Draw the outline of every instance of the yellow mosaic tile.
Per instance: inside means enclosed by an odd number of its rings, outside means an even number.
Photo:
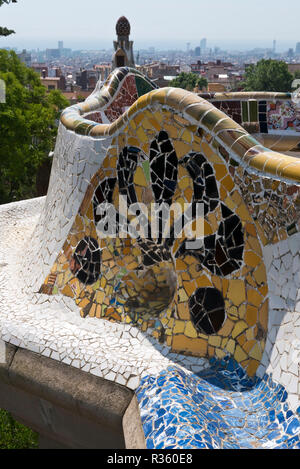
[[[229,282],[228,297],[231,300],[233,304],[238,306],[246,300],[246,296],[245,285],[243,281],[241,280],[232,280]]]
[[[252,176],[247,179],[244,175],[245,168],[239,168],[237,163],[232,166],[224,147],[209,133],[197,128],[195,119],[203,119],[203,127],[222,130],[218,138],[232,145],[236,163],[242,159],[253,143],[249,137],[241,137],[244,131],[237,125],[233,126],[235,130],[229,134],[227,130],[231,126],[230,119],[223,121],[224,115],[214,110],[212,105],[181,90],[169,93],[165,90],[158,90],[147,96],[141,97],[127,115],[128,123],[121,119],[110,130],[110,135],[117,137],[96,177],[92,179],[74,224],[65,242],[63,251],[64,257],[58,257],[42,287],[50,294],[54,291],[73,297],[82,310],[82,315],[86,314],[111,320],[122,320],[129,324],[136,321],[141,330],[150,332],[158,341],[162,340],[175,351],[204,357],[211,356],[222,357],[229,353],[246,368],[250,375],[254,374],[261,359],[264,343],[255,338],[261,331],[266,332],[268,324],[267,281],[261,246],[285,237],[286,233],[282,226],[274,231],[270,240],[264,224],[268,214],[271,221],[277,218],[277,212],[270,204],[269,200],[261,200],[258,204],[264,215],[263,220],[256,211],[256,194],[263,194],[270,189],[279,194],[282,189],[281,185],[271,180],[269,188],[261,186],[261,178]],[[117,181],[111,198],[116,207],[119,194],[118,168],[119,154],[128,145],[143,150],[143,160],[139,155],[133,176],[133,186],[138,201],[149,204],[155,200],[151,185],[151,169],[144,164],[153,142],[161,130],[167,132],[178,159],[178,181],[172,201],[176,200],[182,207],[194,197],[194,181],[186,169],[183,159],[195,151],[201,153],[212,168],[218,191],[218,204],[205,215],[204,236],[216,236],[223,219],[221,203],[240,219],[244,240],[243,260],[234,271],[217,275],[212,267],[223,265],[219,247],[214,259],[196,258],[191,255],[175,256],[185,239],[176,240],[170,249],[171,255],[168,265],[142,266],[143,256],[138,242],[126,245],[124,240],[118,239],[114,242],[98,239],[101,253],[100,277],[88,287],[77,279],[75,254],[81,240],[85,237],[97,239],[92,202],[96,188],[109,177]],[[217,332],[213,334],[197,331],[191,320],[191,302],[196,290],[213,288],[220,292],[225,304],[225,317]],[[257,168],[263,165],[270,171],[293,177],[299,173],[293,159],[290,166],[277,157],[278,164],[271,161],[272,154],[263,153],[252,159]],[[165,340],[160,329],[155,326],[156,320],[164,330]],[[116,307],[110,307],[110,301],[119,303]],[[170,278],[177,280],[171,289]],[[169,105],[168,110],[162,109],[161,104]],[[241,181],[247,181],[247,187],[242,186]]]

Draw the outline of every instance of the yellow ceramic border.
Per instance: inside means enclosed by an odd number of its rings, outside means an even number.
[[[277,179],[291,181],[297,184],[300,182],[300,159],[272,151],[264,147],[242,127],[230,118],[226,114],[215,108],[213,104],[198,96],[193,93],[177,88],[163,88],[152,91],[141,97],[119,118],[111,124],[99,124],[85,119],[82,115],[90,110],[101,109],[101,102],[107,104],[114,99],[107,84],[90,99],[85,103],[67,108],[63,113],[61,119],[62,124],[68,129],[84,135],[88,135],[95,138],[118,135],[136,113],[145,110],[150,105],[172,108],[188,120],[188,125],[195,125],[207,132],[221,145],[229,151],[231,157],[243,165],[263,173],[267,176]],[[275,93],[278,99],[279,93]]]
[[[214,101],[233,101],[237,100],[239,101],[258,100],[273,101],[292,100],[293,96],[292,93],[284,92],[255,92],[249,91],[247,92],[231,92],[199,93],[198,96]]]

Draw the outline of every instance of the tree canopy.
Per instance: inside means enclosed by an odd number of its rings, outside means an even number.
[[[175,87],[177,87],[185,89],[189,91],[193,91],[195,87],[198,87],[200,91],[201,90],[205,87],[207,87],[208,82],[207,81],[204,77],[199,77],[199,75],[192,73],[181,72],[175,79],[170,82],[170,86]]]
[[[12,30],[10,30],[5,27],[0,27],[0,36],[8,36],[14,33],[14,31]],[[16,3],[17,3],[17,0],[0,0],[0,8],[3,4]]]
[[[246,67],[245,78],[242,84],[244,91],[258,91],[281,92],[288,92],[291,90],[291,86],[293,79],[293,75],[288,70],[288,65],[284,62],[271,59],[261,59],[256,65],[252,64]]]
[[[294,75],[294,79],[300,79],[300,70],[296,70],[298,71],[295,71]]]
[[[48,93],[42,84],[39,76],[36,72],[24,65],[13,51],[0,50],[0,80],[3,80],[6,86],[6,102],[0,105],[0,204],[36,196],[36,174],[38,169],[48,157],[49,152],[53,150],[57,133],[57,121],[61,110],[70,104],[59,91],[52,91]]]

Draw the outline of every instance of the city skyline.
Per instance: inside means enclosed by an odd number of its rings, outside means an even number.
[[[16,34],[0,40],[0,47],[40,49],[57,47],[57,40],[63,40],[66,46],[75,49],[110,49],[115,35],[115,25],[119,16],[124,15],[129,19],[132,28],[131,37],[135,42],[135,49],[154,47],[163,49],[174,48],[185,49],[188,41],[192,48],[198,46],[203,37],[207,38],[207,46],[235,50],[248,50],[255,47],[272,48],[273,39],[276,40],[278,52],[295,47],[300,38],[297,22],[300,15],[300,1],[290,0],[288,10],[277,0],[266,0],[263,7],[259,0],[245,1],[243,5],[237,0],[227,0],[226,4],[220,0],[215,0],[213,9],[198,0],[186,0],[184,9],[180,6],[176,7],[176,0],[160,2],[153,0],[151,9],[142,11],[137,0],[131,0],[125,5],[119,0],[115,0],[113,13],[108,5],[100,5],[97,0],[86,0],[86,17],[82,13],[82,3],[77,0],[52,0],[51,9],[45,10],[44,5],[36,0],[19,0],[18,4],[4,5],[1,9],[1,23],[15,30]],[[94,16],[88,13],[95,12]],[[159,7],[155,8],[156,2]]]

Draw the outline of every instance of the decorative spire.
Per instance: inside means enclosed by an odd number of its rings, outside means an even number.
[[[131,29],[130,24],[126,17],[125,16],[121,16],[117,22],[116,27],[116,31],[118,36],[129,36],[130,34]]]

